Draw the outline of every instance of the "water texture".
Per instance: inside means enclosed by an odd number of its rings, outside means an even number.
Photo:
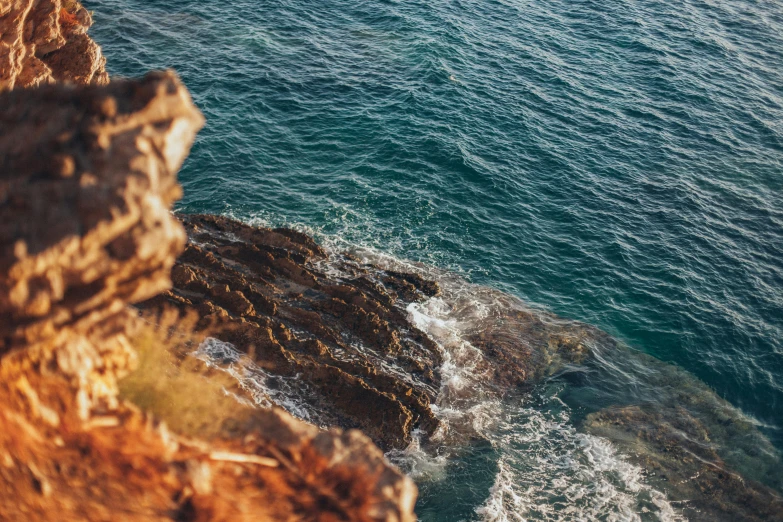
[[[97,21],[90,34],[103,46],[112,75],[136,76],[155,68],[173,67],[180,73],[208,121],[180,175],[186,192],[181,210],[229,214],[245,220],[300,226],[332,239],[451,270],[473,282],[496,287],[562,316],[594,324],[636,349],[679,366],[754,419],[778,448],[783,448],[783,4],[774,1],[620,0],[612,2],[561,0],[416,1],[302,0],[211,2],[182,0],[84,0]],[[535,480],[536,464],[518,464],[520,440],[502,435],[513,425],[557,426],[563,441],[546,459],[580,447],[575,463],[597,451],[619,470],[624,464],[598,439],[570,432],[571,416],[582,417],[584,405],[566,392],[544,392],[546,407],[502,404],[502,424],[493,428],[492,447],[478,448],[464,462],[492,461],[481,484],[465,488],[474,508],[441,520],[477,517],[493,521],[493,505],[503,503],[505,520],[552,517],[535,511],[547,503],[534,495],[516,499],[505,485]],[[667,507],[635,477],[636,469],[624,468],[609,475],[631,477],[613,491],[666,511]],[[423,511],[441,483],[435,477],[423,490]],[[450,463],[449,484],[457,484],[460,463]],[[603,509],[595,494],[584,509]],[[438,462],[426,461],[430,475],[437,475]]]

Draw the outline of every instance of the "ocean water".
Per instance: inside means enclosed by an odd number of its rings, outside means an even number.
[[[307,1],[84,0],[96,19],[91,34],[102,46],[113,76],[137,76],[151,69],[175,68],[208,120],[179,176],[186,190],[181,210],[227,214],[251,222],[302,227],[328,244],[425,264],[458,276],[463,284],[500,289],[530,306],[599,327],[635,351],[672,364],[686,379],[694,377],[754,421],[779,450],[783,445],[783,3],[765,0],[619,0],[612,2],[550,0]],[[590,383],[578,394],[566,379],[553,377],[529,396],[512,401],[483,396],[458,404],[442,404],[441,417],[468,424],[481,441],[461,452],[434,455],[416,447],[391,458],[418,480],[422,493],[418,509],[421,520],[636,520],[642,512],[675,521],[680,515],[646,482],[644,470],[636,468],[604,440],[578,431],[578,420],[590,411],[590,398],[632,394],[629,387]],[[454,356],[451,385],[469,387],[470,347],[454,341],[464,317],[450,315],[449,303],[430,302],[409,313]]]

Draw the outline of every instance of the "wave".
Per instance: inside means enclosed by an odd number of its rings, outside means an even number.
[[[230,343],[211,337],[205,339],[191,355],[205,362],[207,366],[221,370],[234,377],[242,389],[248,393],[256,407],[263,408],[280,407],[299,419],[318,426],[325,427],[318,421],[318,417],[308,399],[308,386],[297,377],[283,377],[270,374],[255,364],[251,358],[238,350]]]
[[[471,336],[486,329],[513,307],[551,323],[567,322],[543,311],[535,311],[518,299],[491,288],[472,284],[456,274],[419,264],[405,261],[368,249],[354,249],[351,253],[367,264],[390,270],[412,272],[439,282],[442,295],[406,307],[410,322],[435,340],[442,354],[442,385],[432,409],[441,422],[439,432],[431,435],[426,444],[419,435],[406,450],[390,452],[387,457],[420,483],[448,482],[450,462],[472,459],[472,442],[477,437],[487,440],[494,450],[496,471],[493,483],[486,491],[486,499],[479,505],[468,506],[479,519],[486,522],[534,520],[586,520],[600,517],[609,520],[641,520],[638,513],[654,514],[659,520],[676,521],[685,519],[662,493],[646,483],[643,469],[625,460],[607,439],[579,432],[571,421],[570,409],[554,392],[544,399],[537,391],[527,395],[505,392],[496,386],[487,370],[489,364],[483,352],[470,343]],[[516,331],[519,343],[531,342],[524,331]],[[555,361],[550,360],[550,371],[556,371]]]

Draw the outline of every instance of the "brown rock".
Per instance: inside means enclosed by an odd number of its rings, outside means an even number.
[[[178,80],[172,73],[155,73],[138,82],[116,82],[110,86],[76,89],[53,86],[14,91],[0,97],[0,128],[14,130],[0,135],[0,244],[5,245],[0,252],[0,355],[23,347],[27,356],[42,361],[56,360],[60,370],[74,378],[74,384],[94,400],[112,400],[115,374],[106,372],[106,352],[128,361],[132,358],[122,333],[134,323],[124,305],[151,297],[167,287],[173,259],[185,244],[183,231],[167,210],[181,192],[174,176],[203,120]],[[123,99],[122,109],[106,114],[107,100]],[[126,371],[121,363],[114,371]]]
[[[107,84],[108,78],[105,69],[105,62],[100,49],[85,33],[92,24],[91,15],[75,0],[0,0],[0,92],[18,87],[31,87],[54,82],[69,82],[81,84]]]
[[[31,381],[0,381],[0,519],[5,521],[118,520],[138,521],[161,520],[245,521],[268,520],[292,521],[307,520],[371,522],[411,522],[416,489],[413,483],[388,466],[381,452],[360,432],[323,431],[295,420],[279,410],[249,411],[239,439],[202,442],[177,436],[145,414],[125,404],[85,423],[72,414],[78,409],[62,381],[30,375]]]
[[[219,216],[180,216],[191,240],[174,270],[175,286],[168,303],[221,319],[222,323],[242,326],[218,336],[240,350],[252,354],[258,364],[273,374],[287,377],[300,376],[317,397],[311,397],[321,424],[361,429],[383,448],[404,448],[411,440],[413,430],[419,428],[432,434],[439,424],[430,407],[440,385],[437,375],[441,362],[437,346],[410,323],[394,298],[392,289],[370,281],[363,275],[336,280],[319,272],[313,264],[327,258],[327,253],[305,234],[290,230],[253,227]],[[436,293],[437,285],[410,274],[384,272],[385,279],[409,285],[415,301]],[[384,364],[402,368],[412,376],[409,382],[384,370]],[[161,306],[158,300],[140,305],[148,308]],[[222,316],[214,315],[218,307],[229,313]],[[346,258],[350,271],[358,266]]]

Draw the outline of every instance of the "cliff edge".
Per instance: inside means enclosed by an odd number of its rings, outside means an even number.
[[[413,444],[433,453],[471,443],[480,436],[468,421],[442,414],[450,405],[468,406],[476,387],[489,398],[517,397],[533,384],[567,367],[590,370],[594,346],[637,359],[603,331],[533,310],[511,296],[428,268],[324,249],[302,231],[251,226],[222,216],[171,214],[172,205],[182,196],[176,175],[204,121],[175,73],[152,73],[138,80],[109,81],[99,47],[86,35],[92,17],[76,0],[0,0],[0,520],[235,520],[412,521],[417,492],[413,482],[387,463],[381,450],[401,450]],[[662,362],[648,360],[651,389],[675,391],[657,406],[619,402],[587,415],[580,428],[613,441],[633,461],[655,471],[649,478],[693,520],[771,520],[782,518],[777,452],[753,425],[703,385]],[[220,393],[214,403],[231,411],[197,417],[209,430],[168,429],[161,412]],[[161,381],[176,383],[177,366],[197,365],[210,375],[173,395],[157,394]],[[460,320],[419,317],[426,304],[441,306]],[[307,424],[276,406],[290,400],[310,413]],[[167,353],[167,337],[178,335],[186,329],[180,352]],[[149,352],[170,354],[173,364],[159,369]],[[136,403],[128,401],[127,384],[144,372],[135,385]],[[260,386],[250,387],[240,369],[260,378]],[[229,385],[221,389],[221,369],[234,373]],[[470,374],[449,375],[448,365],[468,368]],[[156,331],[140,346],[140,333]]]

